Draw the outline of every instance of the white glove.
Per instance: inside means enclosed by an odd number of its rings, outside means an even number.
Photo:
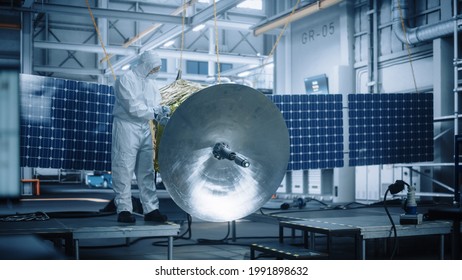
[[[160,122],[162,119],[163,118],[168,118],[171,112],[169,107],[167,106],[158,106],[153,108],[154,114],[154,120],[160,123]]]
[[[162,117],[158,123],[163,126],[166,126],[170,118],[171,117]]]

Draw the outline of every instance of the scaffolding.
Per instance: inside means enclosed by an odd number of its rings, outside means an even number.
[[[459,168],[460,156],[459,154],[460,146],[462,143],[462,135],[459,135],[459,95],[462,91],[462,80],[459,79],[459,72],[462,71],[462,60],[459,56],[459,37],[458,32],[462,22],[458,20],[459,18],[459,12],[458,5],[460,0],[453,0],[454,37],[453,41],[454,57],[453,63],[454,69],[454,130],[455,137],[454,142],[454,179],[454,202],[455,206],[460,206],[460,198],[459,175]]]

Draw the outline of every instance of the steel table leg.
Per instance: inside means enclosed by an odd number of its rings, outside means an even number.
[[[361,244],[361,250],[360,259],[365,260],[366,258],[366,240],[364,239],[362,239]]]
[[[80,258],[79,253],[79,241],[80,240],[76,239],[74,241],[75,258],[77,260],[81,259]]]
[[[444,260],[444,236],[442,233],[440,236],[440,259],[443,260]]]
[[[170,236],[168,238],[168,257],[167,255],[168,260],[172,260],[173,258],[173,238],[174,237]]]

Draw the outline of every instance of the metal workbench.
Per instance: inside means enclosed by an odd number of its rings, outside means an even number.
[[[74,255],[76,259],[80,259],[79,248],[79,241],[83,239],[129,238],[152,237],[166,237],[168,241],[167,259],[173,259],[173,238],[179,234],[180,229],[180,225],[169,222],[164,223],[146,222],[141,219],[137,219],[136,223],[132,224],[117,223],[115,215],[102,216],[79,218],[53,218],[42,221],[30,221],[0,222],[0,235],[36,234],[48,239],[64,239],[66,242],[66,253],[71,253],[68,243],[72,242]]]
[[[307,235],[322,234],[327,235],[328,241],[327,254],[329,254],[331,238],[335,236],[350,236],[355,238],[356,257],[362,259],[366,259],[366,240],[393,237],[393,231],[389,219],[385,216],[363,216],[332,218],[325,218],[301,220],[280,221],[280,238],[283,238],[283,229],[286,228],[301,230],[306,242],[308,242]],[[400,225],[398,216],[393,217],[395,223],[398,237],[411,236],[436,235],[440,235],[440,257],[444,258],[444,236],[451,233],[452,223],[448,221],[425,221],[421,224],[417,225]],[[314,242],[312,238],[308,247],[313,248]]]

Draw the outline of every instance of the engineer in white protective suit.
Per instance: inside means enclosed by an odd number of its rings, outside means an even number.
[[[145,221],[165,222],[168,218],[159,212],[159,202],[156,191],[153,161],[154,152],[149,121],[154,119],[165,124],[170,110],[164,106],[160,106],[161,96],[155,81],[161,66],[161,59],[155,51],[147,51],[142,53],[134,67],[117,80],[114,87],[115,95],[115,101],[113,113],[112,150],[111,155],[113,188],[116,194],[114,201],[117,209],[118,217],[118,222],[129,223],[136,223],[133,213],[131,186],[133,173],[136,177]]]

